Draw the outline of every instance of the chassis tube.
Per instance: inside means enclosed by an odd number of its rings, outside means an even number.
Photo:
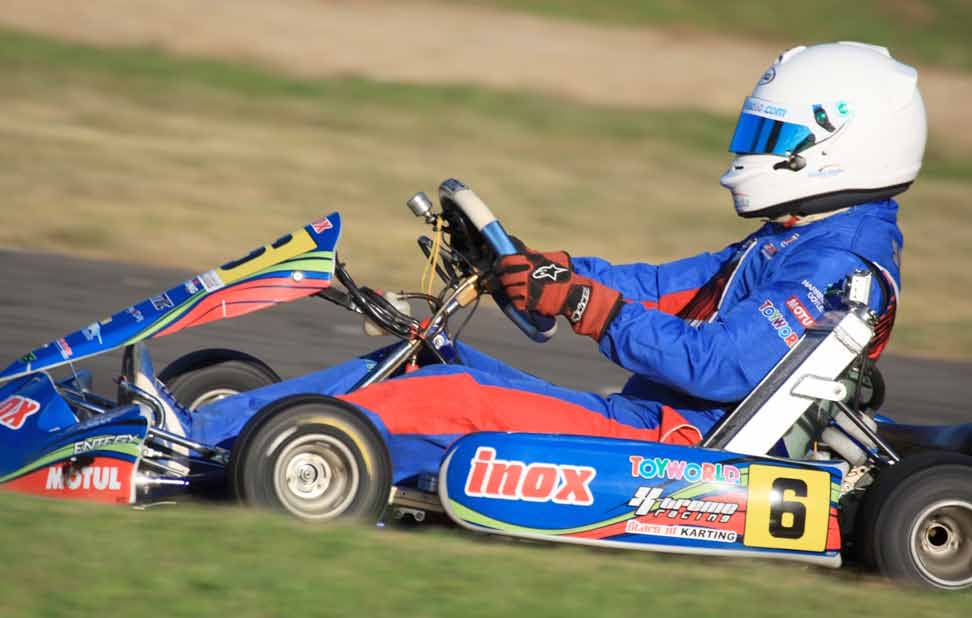
[[[422,343],[418,338],[407,341],[402,341],[397,349],[377,365],[372,370],[350,389],[351,392],[385,379],[401,366],[406,360],[418,350]]]
[[[443,303],[441,308],[432,317],[423,331],[415,335],[411,339],[401,342],[398,347],[349,390],[349,393],[383,380],[389,376],[418,351],[424,342],[433,338],[443,329],[448,318],[465,305],[463,300],[469,289],[477,284],[479,276],[471,276],[464,280]]]
[[[841,401],[836,401],[835,404],[856,426],[862,432],[886,453],[892,464],[896,464],[900,461],[900,457],[892,447],[885,441],[880,436],[858,417],[858,414]]]
[[[148,428],[148,437],[155,438],[194,450],[218,461],[225,463],[229,459],[230,451],[219,447],[205,445],[163,430],[155,427]]]

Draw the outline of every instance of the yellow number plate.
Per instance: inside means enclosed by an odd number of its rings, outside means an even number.
[[[752,465],[749,469],[748,500],[744,544],[753,547],[821,552],[826,549],[830,511],[831,482],[829,473],[822,470],[806,470],[764,465]]]

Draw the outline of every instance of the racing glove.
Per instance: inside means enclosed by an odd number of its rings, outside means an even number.
[[[494,266],[494,273],[513,306],[520,311],[531,311],[548,316],[565,315],[576,333],[589,336],[599,342],[610,323],[617,315],[624,303],[619,292],[589,278],[574,274],[569,255],[564,251],[540,253],[528,248],[514,238],[518,253],[498,258]]]

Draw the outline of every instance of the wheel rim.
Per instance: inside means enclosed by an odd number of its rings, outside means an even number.
[[[323,520],[335,518],[343,514],[354,500],[360,481],[360,474],[357,461],[350,449],[334,436],[323,434],[312,434],[299,437],[286,445],[277,458],[274,467],[274,490],[284,508],[299,518],[313,520]]]
[[[228,397],[239,394],[239,391],[229,388],[218,388],[207,391],[195,399],[188,408],[191,410],[196,410],[204,406]]]
[[[926,507],[916,519],[910,533],[912,555],[918,568],[926,579],[938,586],[945,588],[960,588],[972,585],[972,503],[960,500],[943,500]]]

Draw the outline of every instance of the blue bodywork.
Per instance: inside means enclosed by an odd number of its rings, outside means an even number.
[[[0,428],[0,486],[23,492],[64,497],[80,497],[94,501],[130,503],[134,500],[134,473],[148,429],[148,420],[137,406],[129,406],[80,422],[66,402],[57,392],[51,379],[45,374],[35,374],[6,383],[0,390],[0,422],[9,421]]]

